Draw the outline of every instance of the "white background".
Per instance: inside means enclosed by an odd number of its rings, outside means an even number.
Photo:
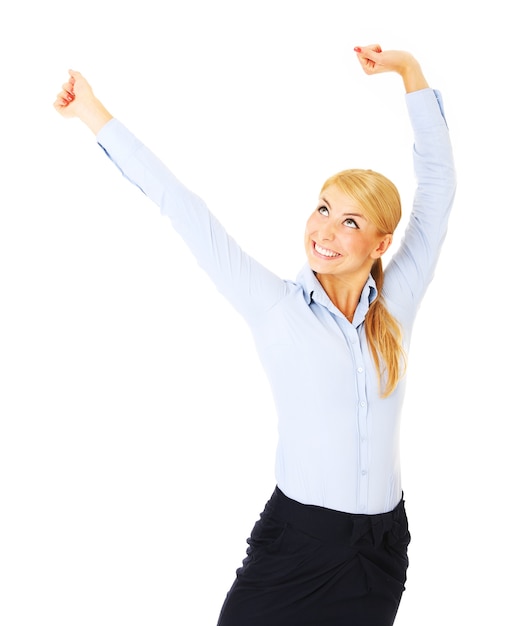
[[[415,327],[403,424],[403,479],[412,534],[409,577],[396,625],[516,624],[513,583],[506,564],[515,560],[515,344],[513,292],[515,255],[515,68],[509,3],[435,2],[241,1],[37,1],[4,5],[0,21],[0,53],[2,58],[0,220],[0,618],[1,626],[214,625],[227,590],[244,555],[246,537],[274,486],[273,465],[276,437],[274,407],[247,328],[207,280],[157,208],[122,178],[78,120],[63,120],[51,107],[70,66],[83,72],[102,101],[200,195],[246,250],[285,278],[294,278],[303,262],[302,231],[324,178],[345,167],[372,167],[391,177],[400,189],[407,217],[413,192],[410,131],[400,79],[393,75],[366,77],[359,68],[352,47],[373,42],[414,52],[433,87],[442,90],[457,162],[459,188],[443,256]]]

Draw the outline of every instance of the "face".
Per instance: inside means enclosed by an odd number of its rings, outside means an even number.
[[[379,258],[388,248],[392,239],[391,235],[382,235],[368,219],[352,198],[343,193],[335,184],[322,191],[316,210],[308,218],[305,234],[305,247],[310,267],[318,274],[350,277],[356,274],[362,277],[367,276],[375,259]]]

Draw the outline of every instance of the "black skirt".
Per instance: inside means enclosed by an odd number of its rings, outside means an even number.
[[[375,515],[350,514],[312,505],[304,505],[287,497],[277,487],[252,531],[248,544],[247,554],[223,605],[217,626],[392,626],[404,589],[408,564],[407,550],[410,538],[403,499],[392,512]]]

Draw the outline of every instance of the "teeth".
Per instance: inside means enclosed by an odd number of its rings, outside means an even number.
[[[322,247],[315,243],[315,249],[318,253],[327,257],[334,257],[341,256],[337,253]]]

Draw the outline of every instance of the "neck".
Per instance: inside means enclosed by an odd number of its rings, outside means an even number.
[[[339,278],[333,275],[315,274],[331,301],[338,309],[350,322],[352,321],[364,286],[368,277]]]

